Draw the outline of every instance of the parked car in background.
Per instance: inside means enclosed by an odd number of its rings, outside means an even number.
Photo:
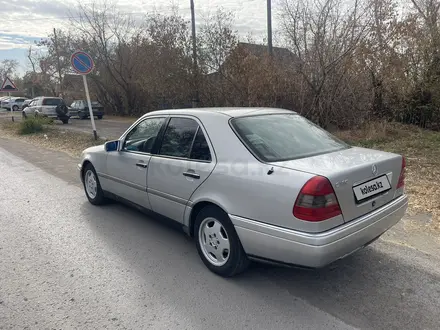
[[[6,99],[10,97],[6,96],[3,96],[1,97],[0,98],[0,110],[5,110],[7,109],[3,109],[1,106],[1,101]]]
[[[63,124],[67,124],[70,118],[68,108],[65,103],[63,99],[58,97],[37,97],[32,100],[29,104],[22,112],[23,117],[25,118],[29,116],[44,116],[49,118],[61,120]]]
[[[87,198],[94,205],[102,204],[109,197],[158,213],[179,223],[187,234],[194,237],[199,255],[206,266],[213,272],[223,276],[231,276],[244,270],[251,259],[316,268],[323,267],[372,243],[404,216],[408,203],[404,189],[405,181],[405,158],[397,154],[350,146],[296,113],[280,109],[248,108],[203,108],[205,109],[162,110],[149,113],[140,118],[118,139],[83,151],[78,168]]]
[[[75,100],[70,106],[69,112],[71,117],[76,116],[80,118],[81,119],[85,119],[90,117],[90,114],[88,106],[87,101],[83,100]],[[91,102],[93,114],[95,116],[99,119],[102,119],[104,114],[103,110],[103,106],[98,102],[95,101]]]
[[[0,101],[0,107],[3,108],[10,110],[17,111],[21,110],[24,103],[27,99],[22,97],[6,97]]]
[[[22,109],[23,110],[27,107],[28,107],[30,103],[32,100],[33,99],[27,99],[23,102]]]

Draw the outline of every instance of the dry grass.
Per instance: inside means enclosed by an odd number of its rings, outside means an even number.
[[[396,124],[384,123],[371,123],[357,130],[338,132],[337,136],[353,145],[393,152],[401,154],[405,156],[407,161],[406,184],[406,190],[409,196],[409,209],[408,211],[410,215],[421,214],[428,214],[432,215],[431,229],[440,230],[440,133],[436,132],[428,131],[409,126]]]
[[[3,137],[19,139],[23,141],[50,149],[64,152],[74,157],[80,156],[81,152],[88,147],[102,144],[106,141],[102,140],[103,139],[95,141],[90,134],[65,130],[55,127],[45,126],[44,131],[39,133],[24,135],[19,135],[19,122],[0,121],[0,137]]]

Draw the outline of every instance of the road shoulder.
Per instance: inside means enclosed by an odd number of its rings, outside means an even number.
[[[69,155],[66,153],[41,147],[15,139],[1,138],[0,141],[0,148],[2,148],[8,152],[38,167],[48,173],[54,175],[70,184],[81,185],[76,168],[78,159]]]

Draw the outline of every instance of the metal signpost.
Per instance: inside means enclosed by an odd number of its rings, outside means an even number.
[[[71,63],[74,70],[78,74],[82,75],[84,84],[89,111],[90,116],[95,140],[97,140],[98,137],[95,124],[90,98],[88,86],[86,76],[88,74],[93,70],[94,66],[94,62],[90,55],[82,51],[78,51],[71,55]]]
[[[14,84],[12,80],[7,77],[6,77],[0,88],[0,92],[8,92],[10,106],[10,110],[12,115],[12,121],[14,121],[13,106],[12,108],[11,99],[10,95],[11,96],[10,92],[14,92],[19,91],[15,84]]]

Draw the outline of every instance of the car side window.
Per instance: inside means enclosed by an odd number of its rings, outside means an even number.
[[[204,134],[201,128],[199,127],[192,146],[190,157],[190,159],[197,160],[207,161],[211,161],[212,160],[210,151],[209,146],[206,139]]]
[[[164,124],[167,118],[161,117],[156,117],[154,118],[148,118],[142,121],[129,132],[126,137],[124,143],[122,150],[127,151],[134,151],[138,152],[151,153],[158,134],[159,134],[160,130]]]
[[[160,155],[176,157],[183,158],[189,158],[190,154],[191,146],[198,128],[198,124],[195,120],[188,118],[172,118],[169,122],[164,134],[161,147],[159,153]]]

